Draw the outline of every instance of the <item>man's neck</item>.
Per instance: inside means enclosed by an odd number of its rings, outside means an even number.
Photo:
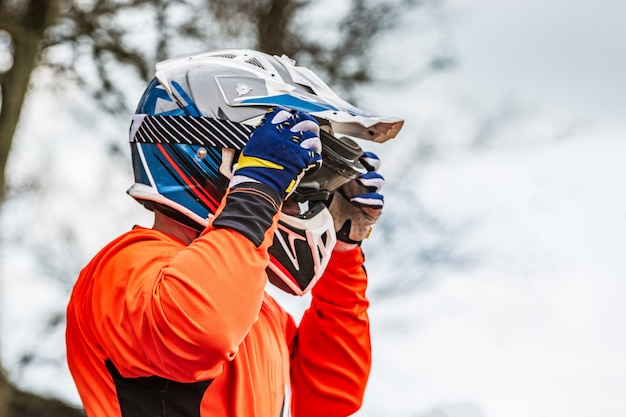
[[[157,210],[154,211],[155,216],[153,228],[179,240],[186,245],[190,243],[198,236],[198,232],[194,229],[190,227],[178,222],[162,213]]]

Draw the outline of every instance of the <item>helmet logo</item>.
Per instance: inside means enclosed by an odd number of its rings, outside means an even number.
[[[237,83],[236,86],[236,91],[239,96],[241,96],[249,93],[252,89],[252,88],[245,83]]]

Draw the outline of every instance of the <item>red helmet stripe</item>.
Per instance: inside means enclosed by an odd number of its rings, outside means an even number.
[[[208,193],[200,183],[193,178],[188,177],[181,169],[178,164],[174,161],[166,151],[162,144],[158,143],[157,146],[169,163],[171,167],[175,170],[183,181],[191,188],[200,190],[200,193],[194,193],[203,203],[214,210],[219,206],[219,202]]]

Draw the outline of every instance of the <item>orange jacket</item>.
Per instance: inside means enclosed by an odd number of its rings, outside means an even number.
[[[137,227],[104,247],[81,272],[68,305],[66,338],[68,363],[86,411],[90,417],[168,416],[173,417],[209,416],[287,416],[291,410],[293,417],[318,416],[347,416],[359,409],[369,372],[371,357],[365,288],[367,279],[360,249],[333,254],[326,272],[312,291],[312,300],[299,325],[264,291],[269,248],[277,216],[258,247],[237,231],[210,226],[188,246],[158,231]]]

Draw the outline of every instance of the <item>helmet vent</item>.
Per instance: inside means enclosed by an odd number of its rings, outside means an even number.
[[[260,61],[259,62],[256,58],[252,58],[245,61],[247,63],[265,70],[266,68],[262,65]]]
[[[212,55],[214,57],[230,59],[232,59],[236,58],[237,55],[233,54],[225,53],[224,54],[220,54]]]

